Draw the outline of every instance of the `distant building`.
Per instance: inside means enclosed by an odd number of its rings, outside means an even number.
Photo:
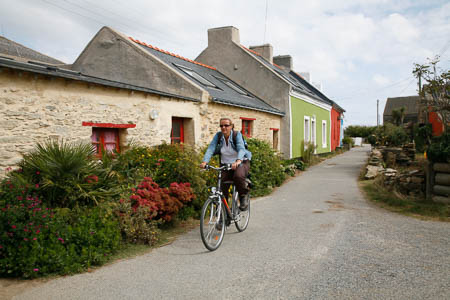
[[[407,123],[411,122],[415,124],[419,123],[419,105],[420,97],[418,96],[396,97],[388,98],[385,107],[383,115],[383,123],[389,122],[394,124],[394,120],[392,114],[393,110],[398,110],[405,107],[405,113],[403,123]]]

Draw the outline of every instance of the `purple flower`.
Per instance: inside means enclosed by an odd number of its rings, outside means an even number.
[[[40,270],[38,268],[34,268],[33,270],[34,272],[38,272]]]
[[[60,243],[64,243],[64,239],[63,239],[59,237],[58,240],[62,242]]]

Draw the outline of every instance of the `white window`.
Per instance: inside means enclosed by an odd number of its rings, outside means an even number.
[[[306,116],[304,116],[304,141],[305,147],[306,149],[307,145],[310,141],[310,117]]]
[[[327,122],[324,120],[322,120],[322,147],[325,148],[327,147]]]
[[[316,143],[317,145],[316,138],[316,120],[314,116],[311,120],[311,141],[315,147]]]

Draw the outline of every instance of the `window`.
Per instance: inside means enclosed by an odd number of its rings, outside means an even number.
[[[96,150],[96,153],[100,155],[106,150],[108,152],[113,152],[115,151],[120,152],[119,139],[119,128],[104,128],[92,127],[92,133],[91,140]]]
[[[316,139],[316,120],[314,116],[311,120],[311,133],[312,137],[311,138],[311,143],[312,141],[313,145],[316,145],[317,144]]]
[[[322,120],[322,147],[327,147],[327,122],[324,120]]]
[[[120,137],[126,134],[126,130],[129,128],[134,128],[137,126],[131,123],[125,124],[101,123],[87,122],[82,122],[82,126],[87,126],[92,127],[91,141],[95,148],[98,155],[102,154],[105,150],[108,152],[113,152],[115,151],[120,152]]]
[[[223,78],[215,76],[213,76],[240,94],[246,96],[250,96],[247,92],[232,82]]]
[[[306,149],[307,145],[310,141],[310,118],[307,116],[305,116],[304,119],[304,145]]]
[[[173,144],[180,143],[184,143],[184,129],[183,118],[181,118],[173,117],[172,120],[171,139],[171,143]]]
[[[241,133],[246,137],[249,138],[251,138],[253,133],[253,121],[257,119],[251,118],[245,118],[241,117],[242,121],[242,129]]]
[[[202,84],[208,87],[217,88],[218,88],[217,86],[208,80],[203,77],[193,70],[189,68],[177,64],[173,64],[177,67],[182,71],[190,76]]]
[[[275,128],[271,128],[269,129],[273,130],[273,149],[276,150],[278,149],[279,133],[279,129]]]

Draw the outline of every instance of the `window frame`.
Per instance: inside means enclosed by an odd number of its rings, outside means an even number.
[[[307,146],[307,143],[311,142],[311,118],[308,116],[304,116],[304,120],[303,124],[304,130],[303,129],[304,141],[304,147],[306,150]],[[306,130],[305,125],[307,120],[308,124],[308,136],[306,136]]]
[[[94,145],[96,154],[98,156],[100,156],[107,151],[106,145],[109,144],[113,144],[115,145],[114,150],[119,153],[120,153],[120,137],[119,129],[117,128],[99,127],[92,127],[91,144]],[[105,132],[108,132],[106,131],[114,132],[114,139],[115,139],[114,143],[110,142],[105,142]],[[97,131],[97,135],[99,136],[99,142],[93,141],[92,139],[94,135],[94,131]],[[115,153],[112,150],[111,153]]]
[[[254,120],[255,122],[256,118],[252,118],[240,117],[241,121],[242,119],[241,134],[247,138],[252,138],[253,134]],[[245,129],[248,129],[248,134],[245,134]],[[245,126],[245,124],[248,124],[248,126]]]
[[[184,118],[178,117],[172,117],[171,131],[170,136],[170,140],[171,144],[175,144],[174,140],[178,140],[180,141],[179,144],[184,144]],[[173,134],[173,127],[174,123],[179,123],[180,127],[180,137],[174,137]]]
[[[322,120],[322,147],[325,148],[327,147],[327,122],[326,120]]]

